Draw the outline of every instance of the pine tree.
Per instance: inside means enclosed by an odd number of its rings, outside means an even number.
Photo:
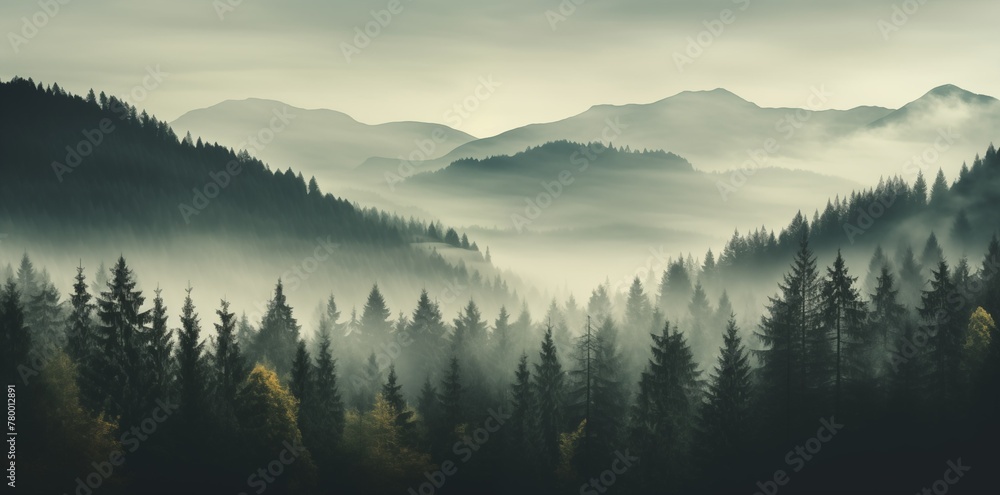
[[[707,355],[709,351],[706,330],[712,323],[712,316],[713,312],[710,304],[700,282],[695,285],[691,299],[688,305],[687,312],[689,316],[688,324],[689,332],[689,342],[693,350],[698,356]]]
[[[313,387],[312,364],[311,358],[306,347],[304,340],[299,340],[296,350],[295,356],[292,363],[291,373],[289,383],[289,390],[300,402],[300,404],[310,402]],[[302,428],[302,423],[300,420],[300,428]]]
[[[91,303],[92,297],[89,292],[82,266],[78,267],[72,294],[70,298],[71,311],[67,324],[67,354],[79,367],[92,367],[94,364],[96,345],[92,315],[95,305]],[[87,387],[81,386],[81,391],[87,400],[92,399],[93,390],[88,391]]]
[[[98,329],[100,356],[96,370],[101,378],[101,395],[106,398],[103,409],[112,417],[121,416],[120,424],[127,428],[147,413],[148,380],[144,357],[146,353],[144,329],[150,319],[150,313],[141,309],[145,299],[136,287],[132,271],[128,268],[124,258],[120,257],[111,271],[112,277],[98,301]]]
[[[602,284],[592,291],[587,308],[587,313],[594,318],[603,321],[604,318],[611,315],[612,306],[606,285]]]
[[[153,301],[154,305],[151,314],[151,325],[147,337],[148,341],[147,354],[150,381],[149,385],[151,397],[165,400],[171,396],[175,367],[173,359],[173,351],[172,332],[167,326],[167,310],[161,295],[161,291],[158,287],[154,292],[155,296]]]
[[[927,204],[927,186],[925,178],[923,176],[922,171],[918,171],[918,175],[913,187],[913,197],[918,208],[921,208]]]
[[[746,425],[752,424],[752,406],[753,394],[752,371],[749,361],[749,354],[740,337],[734,314],[728,320],[716,365],[707,388],[706,399],[701,410],[699,427],[700,439],[700,450],[709,470],[725,467],[739,470],[740,462],[750,449],[751,431]]]
[[[962,350],[969,315],[948,298],[957,293],[951,281],[948,264],[942,260],[933,272],[930,290],[924,291],[919,315],[928,327],[928,346],[931,369],[931,384],[933,393],[939,405],[947,407],[957,407],[963,391],[962,358]]]
[[[287,303],[282,282],[279,278],[276,286],[273,297],[269,302],[254,343],[254,360],[271,364],[278,376],[285,376],[291,370],[291,362],[294,356],[299,339],[300,328],[297,321],[293,315],[293,310]]]
[[[882,249],[881,245],[878,245],[868,265],[868,269],[863,288],[866,294],[871,294],[875,292],[877,285],[877,279],[882,272],[883,268],[889,267],[889,261]]]
[[[368,296],[367,301],[363,309],[362,316],[360,322],[360,327],[362,334],[362,340],[366,350],[373,350],[378,347],[381,343],[388,341],[391,331],[391,324],[389,320],[391,313],[387,306],[384,298],[379,289],[377,284],[374,284]]]
[[[457,428],[464,422],[463,389],[459,361],[457,357],[453,356],[450,361],[448,370],[444,377],[438,398],[442,417],[442,421],[440,434],[449,439],[454,436]]]
[[[672,329],[670,323],[666,322],[661,333],[652,337],[652,356],[640,378],[638,396],[632,411],[631,445],[635,446],[642,463],[640,469],[645,491],[655,487],[659,491],[680,492],[685,484],[686,473],[690,472],[690,459],[697,409],[700,399],[700,375],[690,350],[682,334]]]
[[[828,383],[829,351],[829,342],[819,321],[819,286],[815,259],[808,245],[808,241],[804,238],[790,270],[779,285],[780,295],[772,298],[756,335],[761,341],[765,348],[757,352],[761,361],[761,391],[764,396],[763,403],[779,409],[770,412],[773,420],[785,425],[787,436],[806,418],[814,415],[806,412],[806,404],[815,404],[818,396]]]
[[[539,363],[535,364],[534,383],[535,396],[537,400],[537,413],[539,458],[544,472],[548,473],[554,471],[559,462],[559,434],[563,425],[564,385],[564,379],[562,367],[558,359],[556,346],[553,340],[553,327],[548,324],[543,340],[539,357]]]
[[[189,287],[186,292],[181,318],[181,327],[178,337],[178,345],[175,358],[177,363],[177,382],[181,408],[180,412],[189,424],[196,424],[204,421],[207,402],[207,373],[204,352],[204,343],[201,337],[200,323],[191,296],[192,289]]]
[[[216,402],[220,405],[224,416],[228,416],[233,410],[240,386],[244,383],[249,374],[250,369],[241,352],[240,345],[236,337],[236,329],[235,314],[229,311],[230,303],[223,299],[220,304],[220,309],[216,311],[220,322],[215,324],[216,337],[214,343],[215,353],[212,360],[214,374],[213,381]]]
[[[827,268],[827,276],[822,285],[822,319],[827,333],[832,335],[835,351],[835,380],[834,413],[840,412],[845,387],[856,385],[855,390],[873,383],[875,376],[875,364],[870,352],[875,343],[865,324],[866,311],[858,291],[854,286],[856,278],[849,275],[844,259],[839,251],[832,267]],[[870,399],[870,395],[863,398]]]
[[[20,302],[20,297],[16,283],[12,280],[8,280],[0,294],[0,357],[0,371],[6,384],[22,383],[17,370],[19,366],[24,366],[28,361],[28,356],[32,346],[31,336],[25,324],[23,308]]]
[[[900,299],[903,304],[909,308],[915,308],[920,304],[921,293],[926,281],[922,274],[922,268],[915,258],[911,248],[907,247],[903,253],[901,258],[899,275],[900,285]]]
[[[336,369],[336,361],[332,356],[330,336],[326,333],[320,333],[319,339],[315,372],[314,386],[315,408],[318,415],[315,421],[315,428],[313,432],[313,439],[314,446],[309,448],[321,459],[328,458],[334,446],[340,441],[344,427],[344,408],[338,387]]]
[[[907,312],[905,307],[898,302],[898,292],[895,288],[895,282],[892,273],[887,266],[882,266],[875,290],[871,295],[869,322],[869,326],[874,333],[877,362],[876,374],[880,376],[885,375],[890,364],[890,352],[906,324]]]
[[[491,335],[491,344],[492,352],[496,365],[496,371],[504,371],[510,369],[510,365],[513,361],[513,351],[514,345],[511,333],[510,316],[505,306],[501,306],[498,316],[494,322],[494,329]]]
[[[533,442],[534,422],[536,418],[536,401],[528,367],[527,355],[522,353],[515,374],[515,380],[511,387],[511,413],[507,438],[507,447],[511,456],[529,456],[533,454]]]
[[[44,355],[52,355],[56,349],[64,348],[66,337],[64,332],[65,324],[62,314],[62,310],[58,290],[50,283],[39,280],[36,284],[36,292],[25,301],[26,324],[33,335],[33,342],[37,351]]]
[[[386,383],[383,385],[381,393],[383,398],[387,401],[395,414],[395,422],[404,436],[411,434],[414,426],[412,422],[413,412],[408,410],[406,402],[401,392],[402,386],[397,384],[397,377],[394,365],[390,365],[389,372]]]
[[[944,259],[943,255],[943,251],[938,242],[935,234],[931,232],[925,244],[920,261],[923,266],[932,269],[937,266]]]
[[[949,190],[946,179],[943,173],[943,170],[939,168],[930,192],[930,199],[928,203],[929,206],[937,210],[945,207],[948,203],[948,196]]]
[[[446,337],[446,330],[439,307],[430,298],[426,290],[422,290],[408,328],[407,332],[412,343],[411,350],[401,356],[405,369],[414,371],[414,375],[427,377],[435,374],[443,366]]]

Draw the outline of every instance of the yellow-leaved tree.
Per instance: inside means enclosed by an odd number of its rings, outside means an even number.
[[[343,445],[347,454],[355,460],[356,474],[360,477],[359,484],[376,493],[405,493],[408,487],[423,480],[423,473],[434,469],[428,454],[416,451],[403,442],[401,429],[396,420],[397,413],[390,403],[378,393],[373,409],[365,414],[355,410],[349,411],[346,416]]]
[[[275,372],[264,365],[258,364],[252,370],[239,394],[236,407],[242,435],[247,444],[248,474],[259,468],[268,470],[269,477],[259,476],[266,481],[268,477],[275,480],[265,484],[257,479],[249,480],[252,488],[269,488],[273,485],[281,488],[288,493],[308,493],[314,488],[316,481],[316,468],[309,452],[302,445],[302,435],[297,425],[298,401],[280,382]]]
[[[973,313],[970,319],[966,341],[964,345],[966,367],[970,373],[977,374],[980,372],[988,354],[991,343],[992,335],[996,328],[995,322],[990,314],[985,311],[983,307],[978,307]]]

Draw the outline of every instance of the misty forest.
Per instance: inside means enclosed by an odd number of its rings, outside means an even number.
[[[268,166],[247,153],[177,135],[169,125],[113,96],[71,93],[17,77],[0,85],[0,102],[22,120],[5,119],[0,211],[4,264],[0,266],[0,331],[4,380],[16,390],[17,486],[26,493],[639,493],[853,493],[862,482],[866,492],[904,493],[914,472],[939,473],[955,458],[957,476],[996,466],[1000,340],[993,315],[1000,315],[999,156],[991,143],[950,181],[941,171],[883,178],[876,186],[829,200],[822,211],[796,214],[785,227],[735,232],[719,251],[672,256],[664,267],[615,288],[607,278],[581,296],[535,290],[511,272],[494,267],[489,249],[451,226],[362,207],[321,191],[316,179]],[[684,167],[676,155],[608,146],[605,157],[639,167]],[[271,259],[281,250],[303,258],[288,271]],[[588,146],[562,141],[537,148],[552,154]],[[989,476],[970,477],[963,489],[988,488]],[[532,167],[516,155],[496,168]],[[229,298],[246,293],[264,302],[242,305]],[[455,173],[470,174],[474,162],[457,162]]]
[[[2,495],[583,495],[1000,494],[1000,109],[995,0],[869,0],[854,2],[718,0],[466,0],[117,1],[11,0],[0,6],[0,211],[0,367],[7,404]]]

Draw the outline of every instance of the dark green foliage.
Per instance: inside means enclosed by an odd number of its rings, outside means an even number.
[[[156,398],[148,397],[149,383],[145,357],[147,341],[145,329],[150,319],[149,311],[141,309],[145,300],[141,291],[137,290],[132,271],[127,267],[124,257],[120,257],[111,271],[112,275],[107,288],[98,299],[98,314],[99,325],[97,331],[100,352],[97,367],[101,377],[100,394],[105,398],[102,409],[112,417],[120,417],[120,425],[132,425],[146,414],[147,404]]]
[[[553,329],[549,324],[544,335],[539,356],[539,361],[534,367],[533,383],[537,409],[537,439],[538,457],[544,472],[553,472],[560,459],[559,435],[564,425],[565,377],[557,355],[557,351],[553,338]]]
[[[689,480],[691,466],[691,452],[699,403],[701,395],[700,373],[682,333],[672,329],[668,321],[659,335],[652,335],[652,356],[640,378],[638,395],[631,413],[632,423],[629,444],[641,460],[640,479],[644,490],[656,489],[671,492],[680,492]]]
[[[28,356],[32,346],[31,337],[25,325],[23,308],[20,302],[20,295],[13,280],[8,280],[0,293],[0,354],[3,358],[0,362],[0,371],[6,384],[22,383],[17,372],[19,366],[25,366],[28,362]]]
[[[281,279],[275,287],[274,295],[267,305],[267,310],[261,323],[261,330],[257,333],[252,355],[257,362],[266,362],[273,366],[276,373],[280,376],[285,376],[291,370],[291,361],[299,339],[300,327],[293,314],[293,309],[288,305]]]
[[[188,287],[182,309],[181,320],[181,328],[178,334],[178,345],[175,356],[178,371],[177,380],[178,393],[181,412],[189,423],[200,423],[204,421],[207,408],[207,387],[208,383],[207,366],[200,324],[191,296],[192,289]]]

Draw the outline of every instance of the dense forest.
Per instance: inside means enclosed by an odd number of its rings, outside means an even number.
[[[388,246],[409,257],[398,269],[417,279],[424,273],[463,275],[477,286],[448,310],[437,290],[412,290],[408,304],[390,305],[378,278],[305,291],[322,308],[315,322],[303,323],[312,308],[292,307],[285,281],[277,278],[251,290],[269,295],[264,313],[251,317],[227,299],[229,277],[212,287],[190,286],[170,308],[157,284],[131,266],[126,248],[109,268],[79,266],[74,273],[50,272],[27,251],[0,268],[0,371],[17,400],[18,483],[37,493],[413,493],[913,493],[958,475],[957,492],[995,488],[1000,406],[1000,345],[994,315],[1000,315],[1000,223],[996,214],[1000,161],[992,145],[950,185],[940,172],[929,188],[923,176],[888,178],[875,188],[836,199],[810,219],[801,213],[776,234],[765,227],[733,238],[717,256],[678,257],[653,281],[636,279],[620,294],[608,282],[593,289],[587,301],[553,299],[538,313],[494,272],[474,271],[412,246],[421,242],[472,253],[488,265],[489,254],[452,228],[360,209],[289,172],[275,172],[247,155],[173,135],[168,126],[114,99],[90,94],[85,99],[19,79],[0,86],[4,101],[16,102],[28,123],[4,123],[0,131],[13,144],[2,168],[0,226],[27,237],[32,230],[81,245],[108,232],[128,231],[135,237],[205,234],[266,238],[275,232],[307,239],[323,234],[356,246],[347,265]],[[51,132],[92,128],[105,118],[122,127],[94,146],[88,174],[51,167],[53,142],[77,142],[78,136],[32,137],[55,119],[80,119]],[[234,160],[248,178],[192,218],[178,211],[193,187]],[[739,305],[763,278],[768,284],[763,308]],[[849,266],[847,252],[870,260],[866,266]],[[342,299],[365,301],[359,310],[348,310]],[[210,306],[196,303],[198,292],[216,302]]]

